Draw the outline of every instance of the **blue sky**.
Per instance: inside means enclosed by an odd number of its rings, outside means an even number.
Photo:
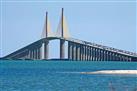
[[[15,2],[17,1],[12,2],[12,0],[3,0],[0,5],[1,5],[1,15],[0,13],[1,19],[1,26],[0,30],[1,36],[0,42],[1,47],[0,48],[1,54],[0,56],[4,56],[31,43],[39,39],[43,28],[45,17],[45,12],[48,11],[49,13],[49,18],[51,25],[51,27],[52,31],[56,31],[61,13],[61,8],[63,7],[65,11],[65,17],[66,17],[71,37],[83,40],[85,40],[112,47],[129,51],[135,52],[137,51],[136,46],[137,41],[136,32],[137,34],[136,25],[136,4],[137,4],[135,0],[126,0],[116,1],[112,0],[98,1],[90,1],[81,2],[76,0],[71,2],[71,1],[67,2],[62,0],[58,2],[53,2],[43,1],[39,2],[36,0],[32,0],[28,2],[27,1]],[[56,40],[52,45],[50,49],[50,56],[54,56],[57,57],[59,53],[56,53],[52,51],[54,50],[59,51],[53,46],[57,44]]]

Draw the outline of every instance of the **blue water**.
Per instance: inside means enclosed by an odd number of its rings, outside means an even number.
[[[115,75],[95,74],[81,74],[76,72],[88,72],[102,70],[115,70],[113,69],[122,70],[137,70],[137,62],[98,62],[94,61],[90,62],[74,61],[38,61],[40,60],[34,61],[24,61],[18,60],[10,61],[6,61],[2,60],[4,61],[0,61],[0,91],[137,91],[137,75]]]

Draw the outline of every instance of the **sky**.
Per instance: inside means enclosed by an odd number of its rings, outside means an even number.
[[[1,51],[0,57],[4,56],[17,50],[35,41],[40,39],[44,24],[45,16],[47,10],[49,12],[48,13],[52,31],[56,31],[59,21],[61,14],[61,8],[64,8],[64,12],[67,22],[70,35],[73,38],[84,40],[116,48],[133,52],[137,52],[136,44],[137,46],[137,33],[136,20],[137,22],[136,15],[136,6],[137,2],[134,0],[122,0],[118,1],[112,0],[95,0],[85,1],[79,0],[68,1],[64,0],[56,1],[51,0],[47,1],[29,0],[25,1],[21,0],[15,1],[17,0],[1,0],[0,5],[0,53]],[[50,56],[57,57],[59,56],[59,41],[53,41],[49,44],[51,45],[50,50]]]

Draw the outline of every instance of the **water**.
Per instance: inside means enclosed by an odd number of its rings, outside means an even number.
[[[102,70],[115,70],[113,69],[122,70],[137,70],[137,63],[133,62],[94,62],[90,62],[70,61],[21,61],[17,60],[11,61],[6,61],[2,60],[4,61],[0,61],[0,91],[137,91],[137,75],[109,75],[101,74],[103,75],[97,74],[81,74],[77,72],[88,72]]]

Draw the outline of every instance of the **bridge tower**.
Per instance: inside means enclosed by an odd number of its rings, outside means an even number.
[[[49,57],[49,40],[43,40],[42,44],[41,53],[41,59],[48,59]],[[50,25],[48,19],[48,12],[46,12],[46,17],[44,27],[42,34],[42,36],[40,37],[45,38],[50,37],[51,33],[50,29]]]
[[[44,47],[45,45],[44,49],[45,47],[44,52],[45,50],[44,56],[45,58],[43,59],[48,59],[49,53],[49,41],[47,40],[45,40],[45,44]],[[46,12],[46,30],[45,28],[46,33],[46,37],[48,37],[48,12]]]
[[[61,39],[60,40],[60,59],[65,59],[65,40]],[[65,37],[64,36],[64,9],[62,7],[61,20],[61,38]]]

